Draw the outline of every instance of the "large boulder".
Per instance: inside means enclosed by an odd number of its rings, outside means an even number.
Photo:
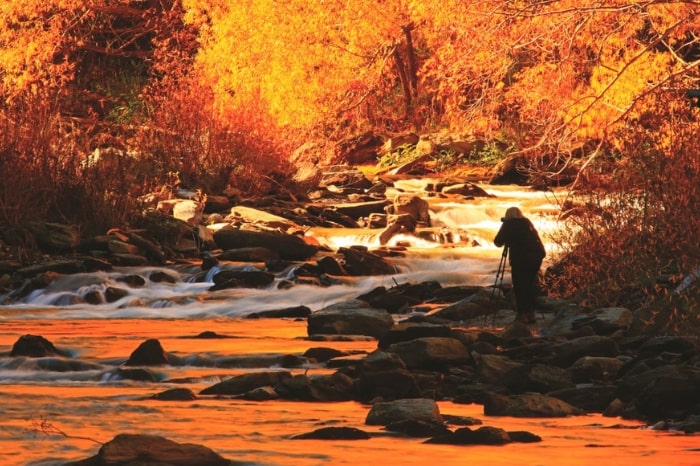
[[[221,229],[214,233],[214,240],[217,246],[224,250],[243,248],[260,247],[268,249],[277,252],[282,260],[303,261],[308,259],[318,251],[318,246],[312,245],[307,243],[299,236],[267,231],[253,231],[233,229]]]
[[[307,322],[307,330],[309,335],[323,334],[340,335],[363,335],[380,338],[386,334],[394,325],[394,319],[386,310],[382,309],[371,308],[366,302],[358,300],[351,300],[326,307],[309,315]]]

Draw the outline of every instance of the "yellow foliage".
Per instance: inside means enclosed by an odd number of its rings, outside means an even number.
[[[27,91],[32,92],[41,87],[61,84],[70,68],[66,55],[68,51],[65,44],[72,39],[66,32],[71,21],[84,10],[84,2],[76,0],[5,0],[0,6],[0,73],[2,77],[0,92],[4,99],[9,99],[21,92]]]
[[[199,47],[192,69],[179,70],[193,82],[212,91],[211,110],[223,123],[237,119],[226,114],[250,106],[267,114],[276,125],[297,134],[319,131],[326,136],[339,127],[349,130],[406,128],[409,123],[435,128],[442,127],[487,138],[504,137],[522,147],[543,139],[566,138],[572,144],[586,139],[609,137],[613,128],[646,112],[643,96],[674,80],[692,87],[698,65],[694,35],[700,24],[692,2],[649,2],[620,0],[543,2],[492,0],[372,0],[171,0],[183,8],[183,20],[197,30]],[[5,0],[0,6],[0,90],[5,100],[20,93],[60,87],[71,79],[77,53],[93,39],[74,26],[99,11],[124,4],[115,0]],[[152,73],[160,85],[180,78]],[[405,71],[414,73],[413,89],[407,90]]]

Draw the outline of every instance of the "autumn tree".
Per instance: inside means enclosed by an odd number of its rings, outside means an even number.
[[[129,125],[146,117],[140,94],[150,74],[155,39],[168,33],[164,25],[175,3],[163,0],[120,2],[105,0],[88,2],[65,0],[45,1],[7,1],[0,4],[0,97],[0,120],[4,137],[0,144],[0,171],[19,175],[3,179],[0,191],[0,216],[8,225],[21,226],[30,218],[48,218],[54,220],[93,224],[102,228],[125,217],[130,211],[128,195],[138,184],[130,159],[125,158],[116,165],[117,173],[100,172],[82,163],[93,150],[110,145],[125,151],[128,147]]]

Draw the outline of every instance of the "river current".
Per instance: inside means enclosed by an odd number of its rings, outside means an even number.
[[[196,392],[226,378],[261,368],[227,367],[221,362],[231,358],[258,360],[283,354],[299,354],[319,344],[308,340],[304,319],[247,319],[249,313],[304,305],[314,311],[381,286],[390,287],[398,283],[434,280],[443,285],[493,285],[502,252],[491,243],[506,207],[517,204],[534,223],[551,253],[554,247],[548,236],[559,229],[556,195],[519,188],[483,186],[494,197],[474,200],[452,198],[430,199],[431,217],[437,229],[467,235],[456,242],[443,243],[407,236],[394,237],[391,243],[407,247],[405,257],[393,259],[400,270],[395,276],[355,277],[328,287],[297,285],[288,289],[237,289],[209,292],[212,281],[194,282],[190,278],[195,267],[122,269],[105,272],[67,276],[28,297],[23,303],[0,307],[0,465],[57,465],[95,455],[101,445],[123,432],[159,435],[178,442],[202,444],[227,458],[255,465],[349,465],[382,463],[386,465],[465,464],[494,465],[584,465],[602,463],[645,465],[700,465],[700,441],[696,435],[657,431],[638,422],[593,415],[551,419],[526,419],[484,416],[482,406],[438,402],[442,414],[476,417],[486,425],[512,430],[527,430],[543,438],[540,443],[499,446],[460,446],[423,444],[421,439],[405,438],[363,423],[370,407],[356,402],[316,403],[281,401],[254,402],[241,400],[202,398],[192,401],[161,401],[148,398],[169,388],[186,386]],[[114,372],[142,342],[149,338],[159,339],[165,351],[185,361],[184,365],[156,367],[157,383],[121,379]],[[135,273],[146,276],[156,271],[173,275],[174,283],[160,281],[129,289],[129,295],[112,304],[72,304],[70,297],[115,284],[119,276]],[[42,335],[81,364],[57,366],[40,359],[8,357],[13,344],[24,334]],[[311,229],[308,234],[333,249],[354,244],[378,246],[378,231]],[[294,440],[290,437],[326,426],[357,427],[373,434],[370,440],[336,441]],[[361,353],[376,350],[376,341],[347,341],[322,343],[349,352]],[[231,338],[197,339],[191,337],[209,330]],[[407,181],[401,189],[419,191],[422,181]],[[291,370],[318,374],[328,369],[312,366]]]

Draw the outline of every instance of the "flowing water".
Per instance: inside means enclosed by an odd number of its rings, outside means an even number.
[[[519,204],[545,238],[559,227],[553,195],[505,187],[486,187],[495,197],[470,201],[455,199],[431,199],[431,214],[438,234],[448,232],[453,242],[442,243],[406,236],[391,239],[407,247],[406,258],[395,259],[401,271],[390,277],[355,277],[326,288],[300,284],[289,289],[207,291],[212,282],[197,283],[189,279],[195,267],[119,269],[110,272],[69,276],[54,282],[48,289],[33,294],[22,303],[0,308],[0,465],[57,465],[94,455],[102,444],[120,433],[155,434],[180,442],[203,444],[227,458],[262,465],[396,464],[577,465],[612,462],[623,465],[700,465],[700,442],[697,436],[652,430],[637,422],[593,415],[551,419],[525,419],[484,416],[482,406],[438,402],[442,414],[476,417],[486,424],[508,430],[526,430],[543,437],[540,443],[499,446],[459,446],[423,444],[421,439],[405,438],[363,423],[370,407],[355,402],[313,403],[282,401],[257,402],[202,397],[194,401],[161,401],[148,398],[169,388],[186,387],[196,392],[228,377],[269,367],[231,367],[230,360],[262,360],[283,354],[300,354],[313,346],[330,346],[350,352],[370,352],[376,348],[376,341],[309,342],[304,319],[245,319],[252,312],[303,305],[315,310],[335,302],[350,299],[379,285],[390,287],[397,283],[435,280],[444,285],[492,285],[502,252],[491,243],[506,207]],[[150,338],[158,339],[165,350],[184,364],[155,368],[157,384],[120,379],[115,371],[139,344]],[[112,285],[124,288],[117,277],[134,273],[148,276],[158,270],[176,277],[176,283],[148,281],[145,286],[129,289],[129,296],[114,303],[97,305],[75,304],[75,297]],[[20,335],[41,335],[72,355],[64,365],[48,359],[10,358],[8,354]],[[377,245],[377,231],[332,230],[316,229],[308,233],[332,248],[354,244]],[[370,440],[336,441],[294,440],[290,437],[325,426],[357,427],[373,434]],[[206,330],[231,338],[192,339]],[[310,365],[292,372],[325,373],[327,369]],[[419,189],[421,182],[405,183],[403,190]]]

